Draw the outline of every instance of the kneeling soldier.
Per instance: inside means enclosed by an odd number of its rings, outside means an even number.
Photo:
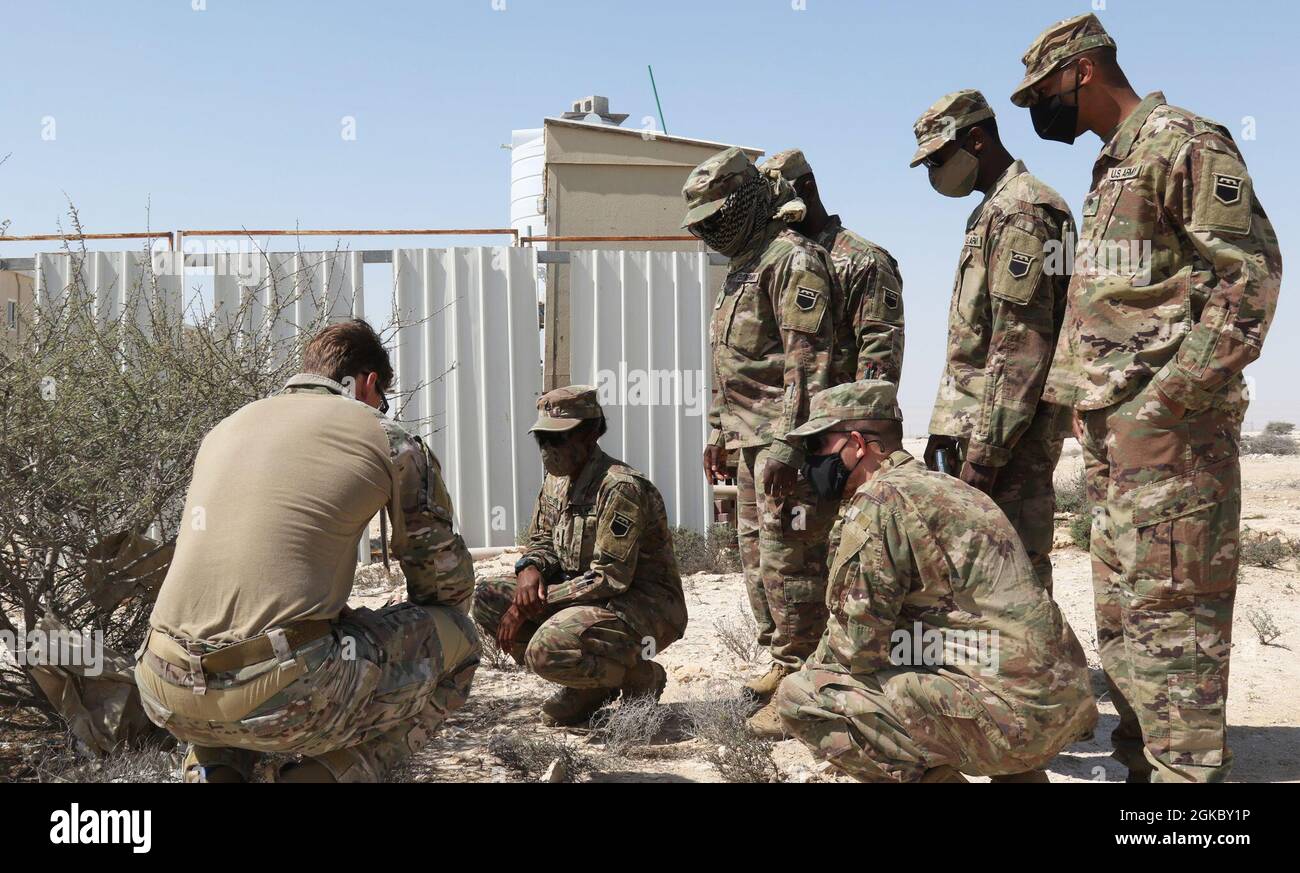
[[[159,593],[135,675],[150,720],[191,744],[183,769],[185,782],[246,782],[260,751],[309,756],[280,770],[280,781],[378,781],[393,764],[425,743],[449,713],[464,704],[479,658],[479,639],[464,609],[473,585],[472,559],[461,537],[452,530],[452,508],[437,461],[417,436],[382,414],[393,371],[378,335],[362,320],[328,326],[304,351],[303,369],[280,394],[247,405],[215,426],[198,452],[174,559]],[[393,524],[392,547],[406,576],[408,601],[378,610],[348,609],[359,541],[375,514],[386,507]]]
[[[781,684],[776,703],[787,730],[835,765],[861,781],[964,781],[957,771],[1012,781],[1048,781],[1039,769],[1069,743],[1092,730],[1097,718],[1083,651],[1058,608],[1040,584],[1014,529],[991,498],[951,476],[930,472],[901,447],[902,426],[893,383],[867,380],[831,388],[814,397],[810,420],[791,434],[806,439],[807,476],[822,496],[846,500],[837,524],[840,544],[833,561],[827,594],[830,621],[813,658]]]
[[[596,443],[607,427],[594,387],[571,386],[550,391],[539,399],[539,419],[533,427],[547,473],[533,516],[527,550],[515,567],[515,576],[480,580],[471,613],[486,633],[495,636],[501,648],[541,677],[563,687],[542,705],[542,721],[551,725],[581,724],[618,695],[660,697],[667,679],[663,668],[652,660],[656,653],[683,636],[687,621],[684,596],[663,501],[656,487],[641,473],[604,453]]]

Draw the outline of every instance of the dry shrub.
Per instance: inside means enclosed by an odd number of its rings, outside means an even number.
[[[1276,622],[1272,614],[1262,607],[1257,607],[1248,613],[1248,620],[1256,632],[1260,644],[1265,646],[1272,645],[1281,636],[1283,632]]]
[[[598,713],[591,724],[603,742],[607,754],[617,757],[644,757],[650,754],[650,749],[663,732],[668,722],[670,709],[661,705],[651,696],[623,698],[617,706],[607,707]]]
[[[741,566],[735,529],[727,524],[711,524],[706,536],[684,527],[676,527],[672,529],[674,550],[677,557],[679,571],[684,575],[702,572],[723,573],[740,572]]]
[[[733,616],[724,616],[713,623],[716,634],[725,648],[741,660],[750,663],[757,663],[767,651],[758,641],[758,625],[750,610],[742,606],[734,611]]]
[[[491,737],[488,744],[488,752],[505,766],[526,779],[535,779],[543,775],[554,761],[559,760],[565,773],[565,782],[578,782],[583,776],[595,769],[594,759],[581,751],[562,734],[502,733]]]
[[[68,736],[65,741],[53,744],[36,744],[25,759],[34,781],[47,782],[103,783],[151,783],[180,781],[180,766],[184,748],[169,737],[151,738],[135,748],[124,748],[104,757],[88,758],[77,752],[75,738]]]
[[[1241,438],[1241,453],[1246,454],[1258,454],[1286,456],[1300,454],[1300,446],[1292,436],[1282,433],[1266,431],[1256,435],[1246,435]]]
[[[1253,531],[1245,527],[1240,534],[1240,560],[1244,565],[1268,568],[1275,568],[1292,557],[1296,546],[1280,534],[1271,534]]]
[[[685,707],[691,735],[701,741],[705,747],[704,757],[727,782],[746,783],[765,783],[781,781],[782,776],[773,756],[774,742],[756,736],[749,731],[747,720],[753,706],[740,698],[721,696],[727,693],[727,689],[717,689],[719,696],[688,701]]]
[[[1086,490],[1086,472],[1081,466],[1076,472],[1054,483],[1055,499],[1055,511],[1059,513],[1081,514],[1087,514],[1089,507]]]

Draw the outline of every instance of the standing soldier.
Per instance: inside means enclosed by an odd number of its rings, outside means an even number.
[[[844,310],[838,315],[837,339],[842,355],[842,381],[881,378],[899,384],[904,348],[904,314],[901,278],[896,260],[885,249],[844,227],[838,214],[830,216],[821,200],[816,178],[801,149],[791,149],[775,154],[761,165],[760,171],[786,179],[806,208],[804,218],[790,226],[823,247],[830,255],[843,299]]]
[[[759,626],[759,643],[768,646],[774,663],[767,673],[746,683],[746,694],[765,705],[750,720],[751,729],[763,735],[781,735],[782,727],[770,699],[782,679],[799,667],[816,646],[826,622],[825,594],[827,543],[836,508],[834,501],[817,501],[800,473],[802,450],[786,434],[807,419],[811,397],[832,383],[838,289],[827,252],[790,228],[779,217],[798,201],[783,204],[775,189],[789,184],[763,176],[741,150],[732,147],[703,162],[691,172],[683,189],[688,211],[682,225],[716,251],[730,258],[728,275],[716,299],[710,328],[715,397],[710,413],[711,432],[703,458],[706,475],[716,482],[724,479],[727,451],[739,450],[738,488],[739,542],[748,595]]]
[[[1140,99],[1116,61],[1115,43],[1093,14],[1054,23],[1035,40],[1023,58],[1027,74],[1010,99],[1029,108],[1036,131],[1045,139],[1071,143],[1082,132],[1092,130],[1105,144],[1093,170],[1063,331],[1049,381],[1047,396],[1075,409],[1074,428],[1084,449],[1089,499],[1098,507],[1091,538],[1100,654],[1120,722],[1113,734],[1115,757],[1129,767],[1129,781],[1219,781],[1226,777],[1232,758],[1226,744],[1226,705],[1233,606],[1237,579],[1240,500],[1239,434],[1248,399],[1241,370],[1258,357],[1280,290],[1281,258],[1277,240],[1237,148],[1225,127],[1167,103],[1159,91]]]
[[[525,553],[515,565],[515,576],[481,580],[476,589],[472,615],[484,630],[496,638],[501,648],[543,678],[562,687],[542,705],[542,722],[551,725],[580,725],[618,695],[659,697],[667,683],[664,669],[652,658],[683,635],[687,622],[684,596],[663,501],[656,487],[640,472],[605,454],[596,443],[608,428],[594,388],[578,385],[555,389],[538,399],[539,418],[530,431],[537,437],[547,475],[536,505]]]
[[[965,459],[960,469],[947,470],[992,497],[1016,529],[1045,590],[1051,594],[1054,497],[1053,474],[1062,449],[1066,416],[1041,397],[1064,313],[1068,275],[1065,245],[1075,232],[1069,208],[1058,194],[1028,172],[1024,163],[1013,159],[1000,141],[994,114],[980,91],[964,90],[944,96],[923,113],[913,127],[918,145],[910,165],[926,164],[932,187],[947,197],[964,197],[977,189],[985,195],[968,220],[950,306],[947,361],[931,420],[925,462],[937,470],[940,450]]]
[[[927,471],[902,446],[902,422],[892,382],[866,380],[833,387],[814,398],[812,418],[792,434],[807,439],[814,487],[828,499],[846,501],[839,523],[841,542],[832,562],[828,594],[830,621],[814,657],[781,685],[776,701],[791,732],[819,755],[862,782],[965,781],[960,773],[993,777],[994,781],[1047,782],[1042,766],[1075,738],[1090,731],[1098,718],[1082,649],[1059,609],[1038,583],[1014,529],[989,497],[948,476]]]
[[[185,782],[246,782],[261,751],[308,756],[279,770],[280,782],[379,781],[394,764],[426,743],[447,715],[464,703],[479,659],[479,639],[465,611],[474,580],[471,556],[452,525],[452,507],[436,460],[421,440],[382,414],[393,372],[381,340],[366,322],[355,320],[326,327],[304,350],[303,369],[280,394],[249,404],[219,423],[204,439],[196,460],[173,560],[160,590],[135,675],[149,719],[191,745],[182,768]],[[353,585],[357,544],[375,514],[386,507],[393,524],[392,545],[407,581],[408,601],[375,611],[345,606]]]

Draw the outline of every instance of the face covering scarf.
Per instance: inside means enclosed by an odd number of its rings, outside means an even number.
[[[761,175],[756,174],[727,196],[722,206],[710,216],[691,227],[691,231],[711,248],[727,257],[733,257],[743,251],[753,237],[765,224],[771,210],[771,188]]]

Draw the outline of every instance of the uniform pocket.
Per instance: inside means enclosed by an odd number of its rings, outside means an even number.
[[[1221,677],[1216,673],[1201,675],[1191,671],[1172,673],[1168,675],[1169,717],[1169,750],[1172,763],[1219,767],[1223,762],[1223,752],[1226,744],[1225,691]]]
[[[735,299],[732,305],[725,340],[727,346],[751,358],[761,358],[776,338],[769,326],[775,322],[770,303],[761,292],[758,282],[748,282],[741,285],[734,295]]]
[[[1240,499],[1234,495],[1239,478],[1235,459],[1134,489],[1128,496],[1132,509],[1132,523],[1136,540],[1131,587],[1137,596],[1154,601],[1180,601],[1225,590],[1235,584],[1238,546],[1235,514],[1228,502]]]

